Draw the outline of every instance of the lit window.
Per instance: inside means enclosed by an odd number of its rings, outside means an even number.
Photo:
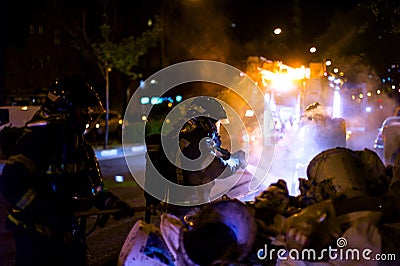
[[[31,35],[35,34],[35,30],[34,25],[30,25],[29,27],[29,31]]]
[[[59,30],[55,30],[54,33],[54,43],[55,45],[59,45],[60,43],[60,32]]]

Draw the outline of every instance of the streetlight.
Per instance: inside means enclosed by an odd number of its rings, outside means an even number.
[[[276,35],[278,35],[282,33],[282,29],[278,27],[274,29],[273,33]]]

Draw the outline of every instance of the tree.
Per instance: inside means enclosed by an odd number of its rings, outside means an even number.
[[[117,34],[111,28],[110,24],[106,22],[99,26],[100,38],[97,32],[92,33],[94,37],[89,37],[86,28],[86,15],[84,10],[82,13],[82,25],[76,27],[68,31],[71,37],[71,42],[72,46],[81,52],[84,58],[96,64],[100,72],[106,83],[106,123],[104,144],[104,148],[107,148],[108,142],[108,128],[109,106],[109,74],[114,68],[122,73],[131,81],[142,76],[134,68],[139,65],[141,55],[145,55],[149,48],[155,46],[159,40],[160,30],[158,18],[151,28],[145,31],[138,37],[130,36],[122,38],[118,38]]]
[[[108,140],[108,125],[109,103],[109,72],[114,68],[124,74],[131,80],[141,77],[141,73],[137,73],[132,69],[139,64],[140,57],[146,53],[148,49],[156,44],[159,36],[159,30],[158,26],[154,27],[150,30],[143,32],[142,36],[135,38],[131,36],[123,39],[118,43],[110,41],[110,27],[107,23],[100,26],[101,34],[103,38],[103,42],[94,42],[91,46],[97,60],[99,68],[106,82],[106,126],[104,147],[107,148]]]

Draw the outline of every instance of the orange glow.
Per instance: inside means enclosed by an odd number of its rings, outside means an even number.
[[[262,82],[265,87],[269,85],[273,87],[277,90],[285,91],[290,90],[296,87],[295,82],[307,78],[309,78],[310,74],[309,68],[302,66],[298,68],[293,68],[283,64],[279,62],[277,65],[278,70],[274,72],[269,70],[263,69],[259,69],[260,73],[262,77]]]

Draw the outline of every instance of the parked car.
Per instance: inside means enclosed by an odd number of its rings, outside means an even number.
[[[86,125],[86,129],[84,133],[88,138],[90,140],[99,140],[99,136],[100,137],[104,136],[106,129],[106,113],[103,113],[96,119],[92,121]],[[108,132],[110,137],[118,138],[121,137],[122,129],[123,118],[122,117],[118,112],[114,111],[109,111],[108,128]]]
[[[384,143],[382,133],[384,128],[388,126],[395,125],[400,125],[400,116],[390,116],[383,121],[382,126],[378,128],[378,133],[374,141],[374,148],[377,152],[379,154],[383,154]]]
[[[33,116],[40,108],[40,106],[0,106],[0,130],[1,130],[6,127],[21,127],[25,126],[25,123],[29,121]]]

